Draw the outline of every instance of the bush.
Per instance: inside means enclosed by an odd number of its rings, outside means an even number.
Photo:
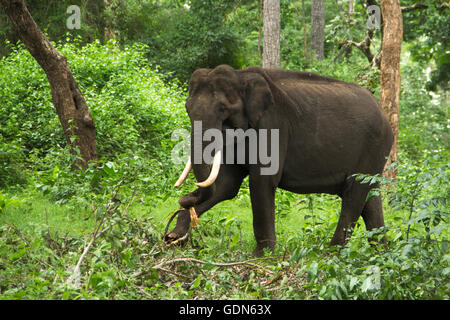
[[[229,15],[235,7],[234,2],[203,0],[198,0],[189,2],[189,7],[185,6],[173,7],[168,4],[162,5],[163,9],[155,12],[151,20],[152,28],[143,26],[144,34],[134,39],[148,44],[148,56],[151,61],[161,66],[164,72],[170,73],[172,78],[176,78],[186,83],[192,72],[199,68],[213,68],[221,64],[227,64],[240,69],[244,63],[243,52],[244,42],[236,29],[231,25]],[[125,29],[123,35],[128,34]]]
[[[53,147],[59,146],[64,143],[64,139],[61,126],[58,120],[51,101],[50,88],[45,74],[35,60],[23,46],[19,46],[14,49],[11,55],[0,60],[0,133],[3,137],[5,142],[20,141],[24,148],[23,150],[27,155],[32,149],[37,149],[43,152]]]
[[[18,185],[22,184],[26,182],[26,177],[22,169],[23,169],[24,154],[23,153],[22,147],[14,142],[8,142],[4,141],[4,139],[0,134],[0,189],[3,189],[9,186],[14,185]]]
[[[406,156],[415,162],[423,161],[423,159],[432,159],[434,155],[445,153],[445,144],[441,141],[448,142],[446,107],[448,110],[448,106],[442,105],[427,92],[424,87],[427,76],[416,63],[412,63],[403,67],[402,72],[403,76],[400,106],[399,138],[402,150]]]
[[[57,44],[57,50],[65,55],[90,109],[96,125],[96,139],[102,167],[109,162],[119,167],[131,160],[138,159],[140,177],[145,180],[150,176],[159,177],[146,182],[146,188],[160,189],[161,179],[167,180],[176,174],[170,159],[172,149],[176,142],[171,140],[171,133],[177,128],[189,128],[188,118],[184,109],[186,91],[179,84],[169,83],[163,74],[149,64],[144,56],[148,47],[138,44],[120,49],[115,41],[110,41],[105,46],[96,41],[81,48],[76,41]],[[70,167],[74,157],[68,151],[61,127],[52,103],[48,82],[43,71],[23,46],[17,46],[11,55],[0,60],[0,112],[0,160],[3,164],[0,170],[0,187],[23,181],[23,168],[38,171],[40,175],[33,175],[39,186],[59,200],[70,198],[78,190],[91,191],[81,186],[92,172],[71,172]]]
[[[154,151],[162,146],[161,141],[174,128],[188,125],[184,110],[185,91],[178,85],[165,83],[163,76],[148,63],[144,56],[146,46],[136,45],[120,50],[112,40],[107,45],[102,45],[97,42],[78,48],[76,43],[69,42],[57,45],[57,49],[68,58],[68,62],[92,112],[97,129],[97,142],[101,156],[110,157],[131,150]],[[1,60],[0,83],[0,102],[2,100],[0,118],[0,132],[7,142],[14,139],[23,141],[25,152],[29,153],[34,149],[39,149],[41,157],[55,147],[62,148],[65,144],[60,124],[53,107],[48,83],[44,73],[25,48],[19,45],[11,55]]]
[[[162,157],[162,153],[170,151],[164,145],[171,132],[176,128],[188,126],[187,116],[184,110],[184,104],[186,97],[185,90],[175,83],[167,83],[165,77],[149,64],[144,55],[148,47],[138,44],[120,49],[114,40],[105,45],[95,42],[78,50],[74,44],[65,44],[61,51],[66,55],[77,80],[91,110],[97,128],[97,143],[100,155],[110,158],[128,152],[146,154],[151,154]]]

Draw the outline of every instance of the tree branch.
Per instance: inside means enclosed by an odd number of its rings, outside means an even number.
[[[191,262],[201,264],[210,264],[214,266],[223,267],[229,267],[241,265],[247,265],[253,267],[262,269],[269,273],[273,274],[274,273],[270,270],[264,267],[254,263],[249,262],[252,261],[270,259],[275,258],[273,257],[261,258],[253,259],[237,262],[223,263],[219,263],[209,262],[193,258],[186,257],[188,258],[179,258],[162,262],[157,265],[153,266],[153,269],[162,269],[163,266],[169,264],[180,262]]]
[[[368,60],[371,65],[375,64],[379,66],[380,61],[379,60],[379,55],[374,55],[371,50],[370,45],[371,47],[372,38],[375,32],[371,29],[369,29],[365,38],[365,39],[360,42],[359,43],[351,40],[346,40],[338,44],[340,45],[338,46],[345,47],[341,50],[343,50],[348,46],[353,46],[357,48],[366,56]],[[335,59],[335,61],[339,59],[340,58],[342,54],[339,54]]]
[[[417,3],[406,7],[401,7],[401,11],[403,12],[407,12],[420,9],[424,9],[428,8],[428,5],[421,3]]]
[[[427,9],[429,6],[426,4],[421,3],[417,3],[410,6],[405,7],[401,7],[401,9],[402,13],[416,10]],[[445,3],[441,5],[437,7],[435,7],[439,10],[450,9],[450,4],[446,3]]]

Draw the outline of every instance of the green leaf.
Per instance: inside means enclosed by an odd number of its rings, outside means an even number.
[[[21,257],[25,254],[27,253],[27,251],[32,247],[24,247],[8,257],[8,260],[15,260]]]
[[[353,289],[359,281],[358,278],[354,277],[351,277],[349,287],[350,292],[352,289],[353,291]]]
[[[201,282],[201,276],[199,275],[194,281],[190,288],[190,289],[194,289],[200,286]]]
[[[312,262],[307,270],[307,272],[310,278],[312,279],[316,277],[318,273],[318,264],[315,260],[314,262]]]
[[[55,181],[58,177],[60,171],[58,166],[56,165],[53,170],[52,175],[52,179]]]

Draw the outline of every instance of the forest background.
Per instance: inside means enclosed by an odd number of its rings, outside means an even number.
[[[172,188],[183,167],[171,163],[171,153],[178,140],[171,137],[176,128],[189,129],[189,121],[184,108],[187,81],[194,69],[225,64],[238,68],[263,64],[263,1],[103,0],[30,0],[25,3],[39,27],[66,58],[95,121],[98,162],[82,170],[74,170],[73,164],[81,154],[71,152],[54,108],[46,75],[18,38],[5,14],[0,10],[0,295],[3,299],[391,299],[448,299],[450,288],[448,207],[449,181],[448,120],[450,59],[449,44],[449,6],[445,1],[401,1],[403,25],[397,178],[363,177],[365,183],[381,182],[388,243],[386,249],[369,245],[364,225],[359,221],[352,239],[345,248],[332,253],[328,245],[338,220],[340,198],[328,195],[298,195],[278,190],[276,204],[277,246],[275,252],[257,260],[252,259],[250,248],[254,246],[247,180],[235,199],[218,205],[203,216],[185,246],[167,247],[161,240],[168,215],[177,209],[179,197],[193,190],[193,175],[178,191]],[[379,68],[361,48],[369,36],[368,50],[376,57],[381,48],[381,28],[369,32],[367,7],[378,1],[326,0],[324,14],[323,58],[315,59],[311,49],[311,0],[280,1],[281,68],[308,71],[360,84],[380,96]],[[80,29],[69,29],[67,7],[77,5],[81,10]]]

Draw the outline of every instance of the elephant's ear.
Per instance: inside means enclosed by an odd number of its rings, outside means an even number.
[[[267,109],[271,108],[274,104],[274,98],[269,85],[264,76],[258,73],[252,72],[242,72],[242,86],[243,90],[242,95],[243,96],[245,112],[251,127],[256,128],[259,120]]]
[[[256,128],[258,122],[266,110],[276,106],[277,112],[285,118],[287,122],[294,126],[295,126],[296,121],[300,119],[302,114],[302,107],[293,101],[290,96],[273,81],[270,75],[270,70],[257,67],[250,67],[243,70],[241,78],[243,82],[244,93],[243,94],[243,98],[245,105],[245,110],[251,126]]]

